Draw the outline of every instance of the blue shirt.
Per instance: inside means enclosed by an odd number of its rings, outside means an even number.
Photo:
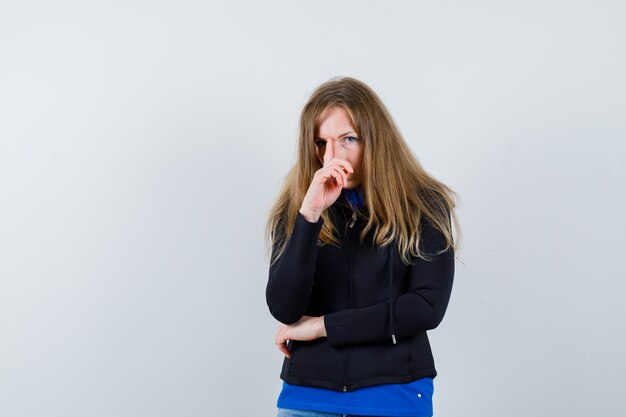
[[[353,391],[344,392],[321,388],[293,385],[283,381],[283,386],[277,401],[277,407],[347,414],[354,414],[374,416],[429,417],[433,415],[432,397],[434,392],[433,378],[425,377],[409,383],[399,384],[384,384],[360,388]],[[353,189],[343,189],[341,198],[345,198],[355,207],[360,207],[365,203],[361,185]]]
[[[362,207],[364,204],[364,194],[360,185],[352,189],[343,189],[339,198],[345,198],[351,203],[353,207]]]
[[[429,417],[433,415],[433,407],[432,398],[434,390],[433,377],[424,377],[409,383],[401,384],[384,384],[360,388],[346,392],[314,387],[292,385],[283,381],[283,386],[277,401],[277,407],[347,414],[353,414],[375,416]]]

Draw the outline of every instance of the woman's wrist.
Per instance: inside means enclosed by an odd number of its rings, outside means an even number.
[[[318,213],[312,210],[301,207],[299,211],[302,216],[308,221],[312,223],[316,223],[318,222],[320,217],[320,213]]]

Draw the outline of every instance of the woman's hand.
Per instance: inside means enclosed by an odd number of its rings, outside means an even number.
[[[309,222],[317,222],[322,212],[336,201],[340,194],[342,189],[347,183],[348,176],[354,172],[352,165],[348,161],[334,157],[334,143],[335,139],[329,137],[326,144],[325,153],[323,159],[323,167],[316,172],[308,189],[301,207],[300,212]]]
[[[290,325],[281,324],[279,325],[275,339],[276,344],[279,350],[284,353],[287,357],[291,358],[291,354],[287,347],[286,340],[295,340],[310,341],[318,338],[327,336],[324,324],[324,316],[316,317],[305,315],[295,323]]]

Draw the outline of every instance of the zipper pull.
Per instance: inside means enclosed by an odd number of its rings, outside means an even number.
[[[352,228],[357,218],[356,212],[354,210],[352,213],[352,220],[350,224],[349,225],[350,228]]]

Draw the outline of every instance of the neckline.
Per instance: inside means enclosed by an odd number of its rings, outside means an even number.
[[[341,190],[340,198],[351,208],[357,211],[362,210],[365,205],[364,199],[364,195],[362,185],[359,185],[355,187],[350,189],[345,188]]]

